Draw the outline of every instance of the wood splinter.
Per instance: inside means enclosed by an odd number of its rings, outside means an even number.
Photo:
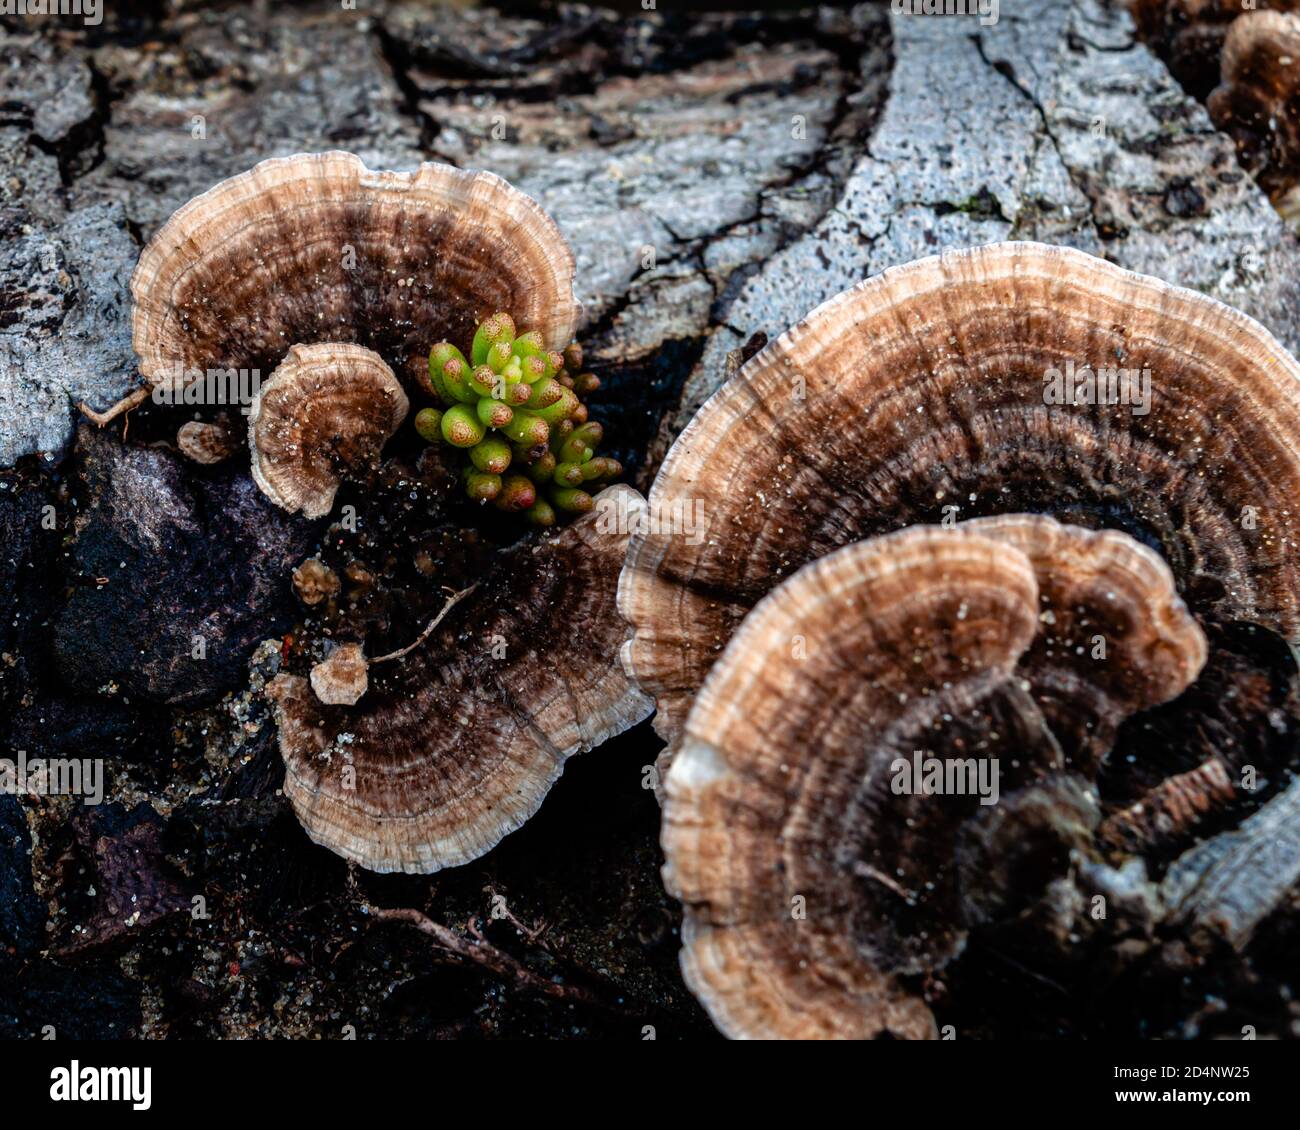
[[[1139,801],[1109,817],[1098,829],[1098,841],[1115,849],[1136,853],[1195,828],[1208,813],[1231,802],[1236,796],[1226,765],[1218,757],[1212,757],[1195,769],[1170,777],[1145,794]]]

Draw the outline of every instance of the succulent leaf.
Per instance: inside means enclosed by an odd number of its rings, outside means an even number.
[[[547,350],[540,331],[519,332],[510,314],[500,311],[483,320],[476,329],[468,358],[451,342],[437,342],[430,348],[427,380],[421,373],[420,381],[426,392],[447,407],[425,407],[415,416],[415,431],[429,443],[442,443],[467,450],[469,458],[462,471],[465,494],[474,501],[491,501],[502,510],[523,513],[529,523],[543,528],[556,524],[560,516],[590,511],[594,501],[583,485],[610,481],[623,473],[619,461],[594,455],[604,435],[600,423],[588,420],[588,409],[580,397],[601,387],[596,375],[582,371],[583,351],[575,341],[560,352]]]

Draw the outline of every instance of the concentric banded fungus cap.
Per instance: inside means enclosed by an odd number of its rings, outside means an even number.
[[[1295,534],[1300,495],[1300,367],[1259,324],[1222,304],[1065,248],[1011,242],[930,258],[887,271],[828,302],[748,362],[696,415],[668,454],[650,494],[651,520],[635,534],[620,586],[619,606],[636,630],[624,653],[626,667],[658,703],[657,729],[672,741],[679,733],[692,697],[743,617],[783,576],[848,542],[909,526],[1009,512],[1048,513],[1078,525],[1120,528],[1159,550],[1192,610],[1202,616],[1255,622],[1300,641],[1300,553]],[[1075,397],[1103,369],[1108,403],[1060,403]]]
[[[1231,25],[1221,61],[1222,83],[1211,95],[1207,106],[1217,126],[1234,137],[1243,166],[1251,171],[1282,214],[1291,220],[1300,215],[1300,16],[1262,10],[1244,14]]]
[[[1111,748],[1119,724],[1134,712],[1171,700],[1195,680],[1208,658],[1205,636],[1177,594],[1169,569],[1155,553],[1116,530],[1091,531],[1059,523],[1045,516],[1019,514],[977,519],[957,527],[963,532],[1009,544],[1029,559],[1039,586],[1039,624],[1033,643],[1020,658],[1018,666],[1030,683],[1032,700],[1061,748],[1063,766],[1091,775]]]
[[[382,447],[405,419],[410,403],[394,373],[375,352],[352,344],[326,343],[307,346],[295,345],[254,398],[248,418],[253,478],[261,490],[279,506],[315,519],[329,512],[342,478],[362,473],[377,464]]]
[[[234,447],[230,433],[224,425],[197,421],[188,421],[179,428],[177,435],[177,448],[186,456],[199,464],[210,465],[222,462],[232,454]]]
[[[279,674],[270,687],[277,704],[287,792],[300,821],[313,840],[375,871],[429,872],[478,858],[536,811],[570,755],[597,745],[649,715],[650,703],[623,675],[616,654],[627,633],[614,607],[615,583],[628,541],[627,521],[611,521],[611,513],[638,516],[645,502],[630,488],[615,486],[600,494],[596,508],[560,531],[506,549],[473,590],[457,602],[418,647],[392,661],[371,660],[368,689],[355,707],[324,707],[301,676]]]
[[[429,163],[412,172],[374,172],[349,153],[329,152],[268,160],[216,186],[179,209],[146,246],[133,275],[133,342],[143,374],[156,385],[174,385],[178,368],[273,370],[292,345],[351,341],[374,350],[405,380],[417,379],[432,342],[470,340],[478,320],[504,308],[542,334],[549,349],[561,349],[571,341],[580,310],[573,296],[574,258],[554,223],[535,202],[496,176]]]
[[[1153,553],[1118,532],[1094,533],[1030,517],[954,528],[918,527],[844,548],[808,566],[774,590],[747,618],[699,692],[666,782],[663,840],[666,885],[685,905],[682,963],[687,982],[723,1032],[736,1037],[825,1038],[932,1037],[936,1021],[917,987],[961,953],[970,929],[1020,916],[1035,887],[1068,869],[1071,848],[1084,843],[1100,815],[1089,767],[1067,764],[1054,724],[1095,716],[1116,717],[1177,695],[1199,671],[1206,641],[1175,594],[1171,576]],[[923,757],[970,766],[964,782],[927,795],[921,781],[900,789],[900,769]],[[1102,664],[1068,646],[1077,630],[1109,632],[1112,649]],[[1000,804],[982,804],[996,782]]]
[[[364,695],[368,687],[368,665],[361,646],[355,643],[346,643],[339,646],[325,659],[312,668],[309,678],[309,683],[318,700],[324,704],[352,706]]]

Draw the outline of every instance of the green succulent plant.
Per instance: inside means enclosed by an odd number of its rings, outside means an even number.
[[[465,492],[472,501],[490,502],[502,510],[522,512],[530,522],[543,527],[555,525],[558,515],[584,513],[593,507],[592,488],[619,477],[623,468],[616,459],[595,455],[604,433],[600,423],[590,420],[581,396],[596,390],[601,382],[593,374],[581,372],[582,350],[575,342],[561,352],[548,351],[537,331],[519,333],[511,315],[501,311],[485,319],[477,328],[468,357],[450,342],[440,342],[431,347],[425,390],[441,404],[440,408],[427,407],[415,414],[414,427],[423,440],[464,450],[469,457],[462,474]]]

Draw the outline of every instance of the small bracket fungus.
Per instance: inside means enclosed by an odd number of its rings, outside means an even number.
[[[971,932],[1032,918],[1036,897],[1067,872],[1100,820],[1095,754],[1081,737],[1179,694],[1201,670],[1206,641],[1174,590],[1172,575],[1155,554],[1121,533],[1088,531],[1025,515],[954,527],[917,527],[846,547],[803,568],[760,602],[728,644],[696,699],[666,782],[663,834],[665,884],[685,905],[682,964],[686,981],[723,1032],[734,1037],[802,1038],[934,1037],[929,985],[962,953]],[[1074,644],[1095,629],[1111,638],[1110,659],[1100,666]]]
[[[210,465],[222,462],[233,453],[234,447],[230,433],[226,427],[221,424],[196,421],[189,421],[181,426],[177,435],[177,446],[181,453],[199,464]]]
[[[580,311],[573,295],[574,258],[551,218],[532,200],[493,174],[428,163],[411,172],[370,171],[358,157],[340,151],[271,159],[217,185],[180,208],[146,245],[132,277],[134,347],[149,383],[175,390],[210,370],[270,373],[293,345],[352,341],[377,352],[411,388],[419,378],[431,341],[467,339],[490,312],[507,308],[541,335],[547,349],[560,349],[572,339]]]
[[[1222,84],[1211,94],[1207,106],[1216,125],[1235,139],[1241,161],[1269,195],[1278,211],[1289,220],[1300,220],[1300,16],[1271,11],[1245,12],[1232,24],[1225,41],[1221,63]]]
[[[635,491],[616,485],[598,495],[596,508],[562,529],[525,540],[501,552],[473,588],[458,595],[413,646],[371,662],[368,691],[355,707],[324,706],[301,675],[280,674],[269,687],[277,706],[280,747],[286,766],[285,790],[311,839],[375,871],[431,872],[479,857],[536,811],[570,755],[596,746],[649,715],[650,702],[627,681],[616,655],[628,632],[615,609],[615,589],[630,530],[646,504]]]
[[[410,403],[392,371],[375,352],[349,344],[294,345],[254,399],[248,420],[253,480],[272,501],[291,512],[301,511],[309,519],[329,513],[342,478],[363,473],[376,465],[383,445],[405,419]]]
[[[355,705],[366,692],[368,685],[368,665],[361,646],[355,643],[347,643],[336,647],[327,658],[313,667],[309,677],[311,687],[319,701],[324,704],[350,706]]]
[[[1256,623],[1300,644],[1300,550],[1296,535],[1300,489],[1300,366],[1259,324],[1213,299],[1128,272],[1079,251],[1030,243],[1006,243],[942,255],[893,268],[826,303],[744,365],[698,412],[666,457],[650,495],[651,520],[635,533],[619,588],[619,607],[636,629],[624,652],[625,667],[658,704],[656,727],[671,742],[679,735],[692,698],[745,614],[782,578],[845,543],[903,528],[1019,511],[1050,514],[1078,525],[1116,528],[1159,550],[1193,612],[1210,619]],[[689,530],[666,519],[682,512],[702,516]]]
[[[337,574],[318,558],[309,558],[294,570],[292,577],[294,587],[301,601],[308,606],[316,605],[327,599],[337,596],[343,586]]]

